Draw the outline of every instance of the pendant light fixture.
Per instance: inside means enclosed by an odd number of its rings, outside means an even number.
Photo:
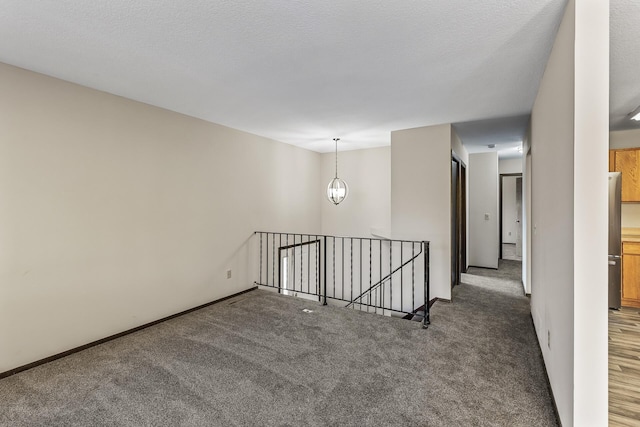
[[[336,169],[335,176],[328,185],[327,190],[327,197],[333,204],[337,205],[343,201],[347,197],[348,193],[348,186],[346,182],[338,177],[338,163],[337,144],[340,138],[332,138],[335,142],[335,159]]]

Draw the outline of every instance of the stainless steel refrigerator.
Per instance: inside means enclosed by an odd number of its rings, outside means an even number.
[[[621,252],[621,172],[611,172],[609,175],[609,204],[608,263],[608,284],[609,288],[608,297],[608,303],[610,308],[619,309],[621,305],[621,265],[622,261]]]

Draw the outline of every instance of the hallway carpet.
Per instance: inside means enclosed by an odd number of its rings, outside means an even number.
[[[263,425],[314,426],[556,426],[556,422],[530,317],[528,300],[512,281],[464,274],[465,283],[455,288],[453,303],[436,302],[432,310],[432,325],[424,331],[419,323],[318,304],[265,291],[253,291],[36,368],[0,380],[0,426],[235,426]]]
[[[515,285],[519,286],[518,290],[522,290],[522,262],[520,261],[503,259],[499,259],[498,270],[494,269],[477,267],[469,267],[467,271],[467,276],[471,275],[476,276],[481,276],[509,281]]]

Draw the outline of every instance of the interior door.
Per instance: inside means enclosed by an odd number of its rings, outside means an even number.
[[[466,257],[466,225],[467,221],[466,216],[466,167],[462,160],[457,157],[452,152],[451,171],[451,287],[460,284],[461,278],[461,274],[466,271],[467,258]]]
[[[459,265],[458,265],[460,274],[466,272],[467,266],[467,242],[466,244],[467,236],[467,214],[466,216],[467,209],[466,196],[467,192],[466,185],[466,168],[464,164],[460,162],[460,180],[459,185],[460,189],[459,196],[459,237],[460,235],[459,244]]]
[[[459,203],[458,195],[459,177],[459,164],[454,158],[451,161],[451,286],[453,287],[458,284],[459,272],[459,217],[458,213]]]
[[[516,180],[516,257],[522,258],[522,178],[518,177]]]

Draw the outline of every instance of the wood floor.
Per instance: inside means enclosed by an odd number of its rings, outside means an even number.
[[[623,307],[620,311],[609,310],[609,426],[633,426],[640,427],[640,309]]]

